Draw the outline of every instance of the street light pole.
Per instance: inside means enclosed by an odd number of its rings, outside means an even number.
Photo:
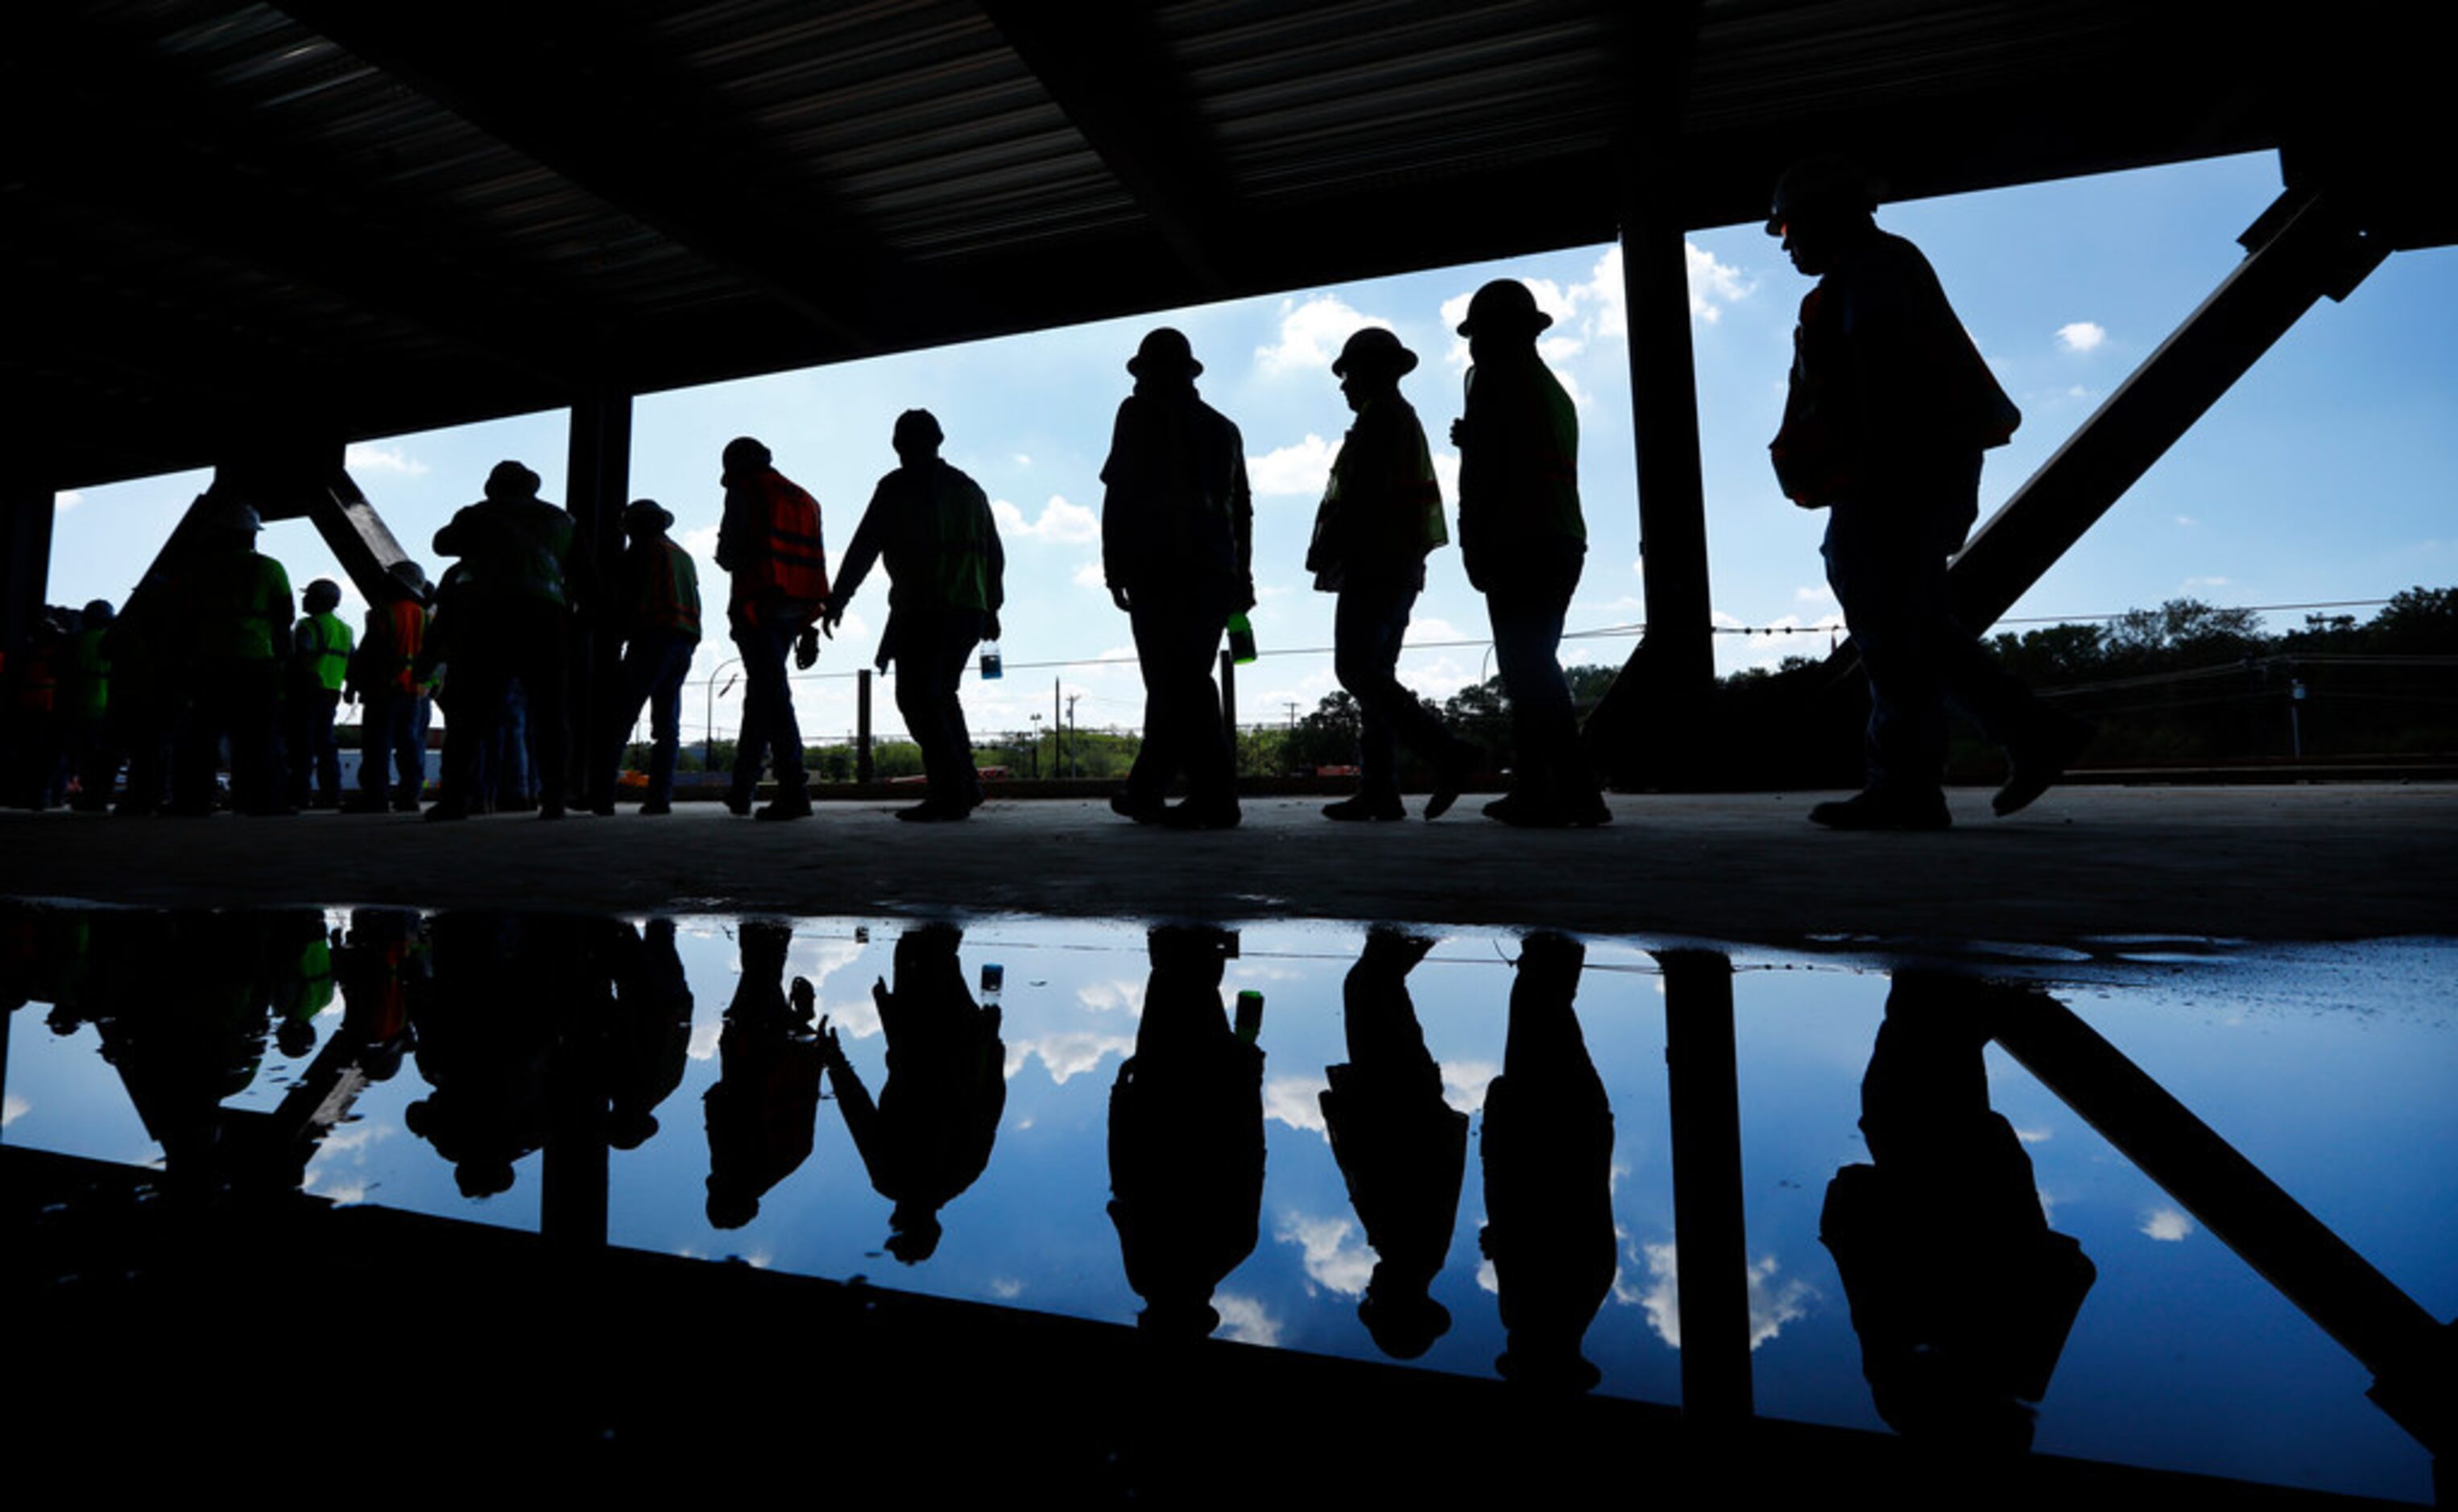
[[[714,770],[713,753],[714,731],[713,707],[718,679],[727,667],[739,665],[740,657],[721,661],[710,675],[705,685],[703,761],[704,770]]]

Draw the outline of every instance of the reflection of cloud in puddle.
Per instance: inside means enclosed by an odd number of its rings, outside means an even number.
[[[1087,1008],[1098,1011],[1123,1010],[1135,1015],[1140,1014],[1146,984],[1143,980],[1114,980],[1088,984],[1076,989],[1077,1001]]]
[[[1022,1280],[1010,1277],[993,1277],[988,1285],[992,1295],[1002,1300],[1012,1300],[1021,1295],[1025,1288]]]
[[[2046,1142],[2052,1137],[2052,1130],[2045,1128],[2035,1129],[2023,1129],[2017,1128],[2014,1131],[2019,1142],[2028,1145]]]
[[[1009,1048],[1003,1073],[1010,1080],[1037,1056],[1047,1068],[1054,1084],[1062,1085],[1075,1075],[1096,1068],[1104,1058],[1114,1053],[1123,1058],[1133,1053],[1134,1040],[1130,1035],[1103,1035],[1089,1030],[1075,1030],[1013,1042]]]
[[[2171,1206],[2151,1211],[2144,1215],[2139,1232],[2155,1240],[2169,1242],[2181,1241],[2195,1232],[2195,1225],[2185,1213]]]
[[[1306,1274],[1324,1289],[1345,1296],[1362,1296],[1371,1276],[1376,1258],[1350,1218],[1337,1216],[1317,1218],[1293,1213],[1284,1217],[1276,1234],[1278,1241],[1301,1247]]]
[[[4,1128],[29,1112],[31,1105],[23,1097],[13,1094],[10,1094],[0,1100],[0,1128]]]
[[[1771,1254],[1750,1264],[1747,1269],[1750,1347],[1754,1351],[1776,1336],[1784,1325],[1804,1315],[1820,1294],[1806,1282],[1797,1278],[1778,1279],[1779,1263]],[[1667,1344],[1678,1350],[1680,1346],[1677,1245],[1670,1242],[1645,1244],[1638,1255],[1648,1274],[1649,1283],[1642,1292],[1617,1274],[1613,1291],[1615,1301],[1643,1308],[1651,1329]]]
[[[1217,1336],[1233,1341],[1275,1347],[1281,1337],[1282,1324],[1269,1315],[1260,1299],[1222,1294],[1215,1296],[1213,1303],[1222,1321]]]
[[[1481,1110],[1488,1087],[1499,1073],[1500,1067],[1496,1063],[1485,1061],[1445,1061],[1440,1066],[1447,1103],[1455,1109],[1473,1115]]]
[[[1322,1133],[1328,1139],[1327,1129],[1319,1101],[1320,1094],[1328,1087],[1328,1082],[1319,1077],[1287,1076],[1268,1079],[1264,1087],[1264,1109],[1267,1117],[1295,1129]]]
[[[705,1062],[715,1057],[718,1052],[722,1025],[719,1020],[712,1018],[695,1024],[687,1046],[687,1053],[693,1061]]]
[[[400,1131],[398,1126],[388,1123],[362,1122],[339,1126],[326,1135],[301,1179],[301,1190],[340,1206],[355,1205],[365,1201],[373,1185],[365,1173],[365,1149]]]
[[[1475,1283],[1483,1292],[1499,1295],[1498,1274],[1493,1263],[1489,1258],[1481,1259],[1474,1274]]]

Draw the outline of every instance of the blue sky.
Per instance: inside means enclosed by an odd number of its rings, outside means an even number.
[[[1153,323],[1178,324],[1205,364],[1203,394],[1241,427],[1257,493],[1257,631],[1267,656],[1239,678],[1242,719],[1284,718],[1333,689],[1329,645],[1331,598],[1310,591],[1301,562],[1324,470],[1347,420],[1327,362],[1358,323],[1390,324],[1425,361],[1405,385],[1438,449],[1458,408],[1464,346],[1449,331],[1469,291],[1492,276],[1526,278],[1556,319],[1545,351],[1581,405],[1581,480],[1592,547],[1571,628],[1631,627],[1643,617],[1617,250],[1607,246],[1260,298],[668,393],[635,402],[632,493],[665,503],[717,598],[718,451],[736,433],[762,437],[782,470],[820,496],[832,556],[843,549],[878,477],[895,465],[887,436],[898,410],[929,406],[948,431],[947,454],[997,500],[1009,560],[1005,681],[965,690],[977,738],[1048,717],[1055,675],[1084,726],[1138,726],[1141,687],[1128,655],[1128,627],[1099,586],[1097,476],[1135,343]],[[2382,598],[2407,586],[2458,583],[2458,249],[2397,254],[2347,300],[2316,308],[2011,612],[2017,616],[2106,613],[2183,595],[2239,605]],[[2004,499],[2240,259],[2234,238],[2279,192],[2276,159],[2262,155],[1885,207],[1880,223],[1919,242],[2026,421],[2011,445],[1989,455],[1983,513]],[[1726,626],[1822,627],[1839,619],[1816,555],[1821,520],[1777,492],[1763,452],[1780,412],[1793,315],[1806,283],[1755,224],[1693,234],[1689,253],[1714,607]],[[566,421],[555,411],[354,445],[351,470],[414,556],[503,457],[523,459],[562,497]],[[207,475],[198,471],[61,495],[49,598],[122,597]],[[1482,606],[1448,549],[1434,556],[1402,675],[1437,698],[1490,673]],[[875,577],[797,698],[811,740],[851,731],[853,669],[867,662],[884,612],[884,584]],[[687,736],[700,735],[711,686],[719,734],[734,730],[739,696],[722,636],[702,644],[683,718]],[[1723,671],[1826,649],[1823,632],[1719,636]],[[292,522],[263,539],[299,583],[338,571],[310,527]],[[1626,634],[1568,643],[1564,659],[1617,663],[1633,643]]]

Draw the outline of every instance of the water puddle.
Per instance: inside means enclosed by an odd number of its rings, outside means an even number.
[[[2302,950],[2150,939],[2061,952],[1848,941],[1811,954],[1452,928],[1417,932],[1297,922],[1221,928],[1060,920],[631,919],[372,909],[209,913],[0,904],[0,1002],[10,1003],[1,1145],[144,1168],[170,1201],[285,1192],[536,1231],[551,1185],[603,1180],[601,1242],[1140,1327],[1677,1404],[1685,1382],[1737,1381],[1762,1416],[2427,1501],[2431,1459],[2367,1392],[2405,1338],[2458,1313],[2458,1032],[2446,1008],[2458,942],[2410,940]],[[1702,1200],[1688,1265],[1675,1220],[1677,1177]]]

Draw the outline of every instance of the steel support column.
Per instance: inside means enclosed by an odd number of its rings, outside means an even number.
[[[19,473],[0,485],[0,670],[5,670],[6,661],[26,647],[45,606],[56,499],[52,489],[39,480]]]
[[[1718,951],[1676,949],[1655,953],[1663,969],[1677,1258],[1682,1404],[1685,1417],[1709,1426],[1730,1427],[1751,1417],[1754,1409],[1732,978],[1730,959]]]
[[[2249,256],[1981,528],[1952,565],[1948,583],[1956,614],[1974,632],[1987,629],[2026,591],[2320,299],[2343,300],[2386,257],[2391,245],[2355,221],[2324,191],[2290,190],[2240,237]],[[1638,343],[1634,305],[1634,349]]]
[[[600,779],[609,753],[600,747],[622,734],[609,730],[608,691],[616,686],[621,644],[620,614],[612,601],[624,541],[621,518],[628,497],[632,424],[632,396],[622,393],[594,393],[575,403],[570,409],[565,507],[574,518],[582,565],[573,596],[576,615],[570,666],[573,682],[568,706],[575,771],[571,792],[595,798],[590,782]]]

